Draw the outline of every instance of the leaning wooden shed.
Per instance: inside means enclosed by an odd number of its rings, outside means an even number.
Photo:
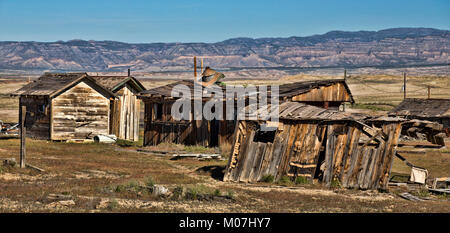
[[[174,83],[140,92],[138,98],[142,99],[145,105],[144,124],[144,146],[151,145],[157,145],[161,143],[175,143],[189,145],[198,145],[208,147],[221,146],[219,145],[231,144],[232,136],[234,132],[235,120],[227,120],[224,115],[223,120],[206,120],[203,115],[200,120],[195,120],[193,108],[195,99],[194,90],[203,90],[201,86],[195,89],[193,85],[200,85],[191,80],[183,80]],[[172,97],[171,93],[174,88],[180,86],[188,86],[191,96],[192,106],[189,120],[177,120],[172,116],[171,111],[173,105],[178,98]],[[211,97],[201,97],[202,107],[207,101],[211,100]],[[223,108],[226,109],[226,100],[222,98],[223,104]],[[221,91],[225,92],[224,87],[220,87]]]
[[[116,95],[118,97],[111,103],[110,110],[109,133],[115,135],[120,139],[139,141],[139,130],[140,108],[140,101],[137,97],[138,93],[145,90],[145,88],[138,80],[131,76],[89,76],[96,80],[96,82],[105,87]]]
[[[425,120],[429,121],[436,122],[443,125],[445,131],[450,137],[450,99],[424,99],[412,98],[408,98],[403,100],[400,104],[387,114],[393,116],[398,116],[403,117],[407,119],[414,119]]]
[[[40,139],[60,140],[81,139],[86,139],[90,135],[105,134],[109,134],[109,117],[110,101],[114,99],[115,95],[111,91],[99,84],[85,73],[46,73],[37,80],[32,82],[11,94],[14,96],[19,96],[19,117],[21,114],[22,106],[26,106],[26,113],[25,124],[27,136]]]
[[[236,125],[233,148],[224,176],[224,181],[245,182],[259,182],[264,176],[271,175],[277,180],[286,175],[294,181],[298,177],[304,177],[309,180],[316,179],[327,185],[337,181],[344,187],[366,189],[386,189],[401,127],[402,120],[397,118],[377,119],[382,123],[380,128],[371,127],[363,121],[344,113],[295,102],[285,102],[279,105],[279,123],[277,129],[273,131],[262,131],[260,126],[263,122],[256,120],[242,120]],[[249,114],[257,115],[266,112],[270,112],[276,109],[269,105],[267,110],[262,108]]]

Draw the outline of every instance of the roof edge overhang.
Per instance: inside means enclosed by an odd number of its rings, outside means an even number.
[[[116,95],[111,91],[106,88],[95,81],[95,79],[91,77],[86,73],[82,75],[82,76],[68,84],[62,88],[48,95],[49,98],[54,98],[58,96],[69,89],[76,85],[84,80],[87,80],[93,84],[98,90],[96,91],[103,92],[103,94],[109,98],[111,97],[116,98]]]
[[[140,92],[146,90],[146,88],[135,78],[131,76],[129,76],[129,77],[119,83],[112,88],[111,89],[112,92],[114,92],[118,90],[123,87],[126,83],[130,82],[138,92]]]

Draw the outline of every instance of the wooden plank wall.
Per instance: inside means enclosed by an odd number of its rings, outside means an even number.
[[[99,93],[90,86],[84,82],[80,82],[80,83],[58,96],[52,99],[52,125],[51,140],[57,140],[80,139],[85,139],[88,135],[107,134],[109,133],[109,120],[110,100]]]
[[[343,83],[336,83],[336,84],[328,86],[322,86],[319,88],[313,89],[303,94],[302,94],[292,97],[292,101],[311,102],[342,102],[351,101],[351,97],[344,85]]]
[[[111,128],[110,133],[115,134],[118,138],[126,140],[139,141],[139,122],[140,104],[140,100],[136,96],[131,87],[127,84],[122,88],[116,92],[118,99],[114,100],[113,105],[111,108]]]
[[[387,136],[385,140],[381,140],[377,143],[370,143],[358,144],[363,131],[361,126],[354,122],[331,122],[327,123],[309,122],[284,122],[277,131],[273,142],[254,142],[255,130],[258,126],[254,121],[239,121],[231,156],[225,172],[224,181],[257,182],[265,175],[272,175],[277,180],[286,175],[295,180],[299,175],[312,180],[323,162],[323,174],[320,181],[329,186],[334,182],[339,182],[343,187],[365,189],[386,189],[391,166],[401,128],[401,123],[388,123],[382,126],[382,130]],[[319,161],[321,150],[325,155],[323,161]]]
[[[212,137],[217,137],[219,145],[228,143],[231,144],[235,125],[235,121],[226,121],[226,120],[217,122],[205,120],[187,120],[179,121],[172,118],[171,113],[171,108],[173,104],[173,101],[144,101],[145,105],[144,128],[144,146],[150,145],[157,145],[161,143],[173,143],[189,145],[197,145],[206,147],[211,146]],[[156,119],[157,104],[162,104],[163,115],[161,119]],[[214,135],[213,134],[212,126],[216,122],[218,128]]]
[[[19,110],[25,105],[27,111],[25,121],[26,132],[26,136],[29,137],[39,139],[50,139],[50,112],[51,106],[50,106],[48,98],[43,96],[21,96],[19,102]]]
[[[338,180],[342,186],[347,188],[370,189],[386,189],[395,150],[401,130],[401,123],[387,123],[382,126],[382,131],[388,137],[384,140],[379,140],[378,142],[370,143],[358,144],[362,132],[360,127],[353,125],[345,130],[339,129],[340,125],[329,125],[327,130],[328,134],[324,176],[322,182],[330,186],[333,180]]]

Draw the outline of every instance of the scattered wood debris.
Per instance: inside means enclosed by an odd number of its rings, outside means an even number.
[[[172,154],[173,158],[172,159],[174,160],[182,158],[197,158],[200,160],[206,160],[213,159],[220,160],[224,160],[220,154]]]
[[[409,193],[405,192],[404,193],[400,193],[399,196],[405,199],[412,201],[422,201],[424,200],[420,198]]]
[[[263,176],[272,175],[276,181],[285,176],[294,181],[298,178],[310,180],[317,179],[329,186],[333,183],[339,183],[342,187],[366,189],[386,189],[392,162],[401,128],[402,119],[393,118],[379,119],[372,121],[362,121],[344,113],[295,102],[286,102],[279,105],[279,115],[280,123],[277,129],[273,131],[262,131],[260,122],[253,120],[239,121],[235,134],[235,139],[231,156],[225,172],[224,181],[258,182]],[[263,112],[267,114],[278,109],[268,105],[266,109],[259,109],[249,113],[248,120],[252,116],[261,116]],[[360,143],[361,135],[366,135],[367,139]],[[368,123],[381,125],[379,128],[369,126]]]

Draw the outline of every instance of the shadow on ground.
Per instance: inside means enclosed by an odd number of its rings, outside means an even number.
[[[224,173],[226,166],[220,166],[214,165],[216,166],[207,166],[201,167],[196,170],[196,172],[209,174],[211,177],[217,180],[222,181],[224,176]]]

